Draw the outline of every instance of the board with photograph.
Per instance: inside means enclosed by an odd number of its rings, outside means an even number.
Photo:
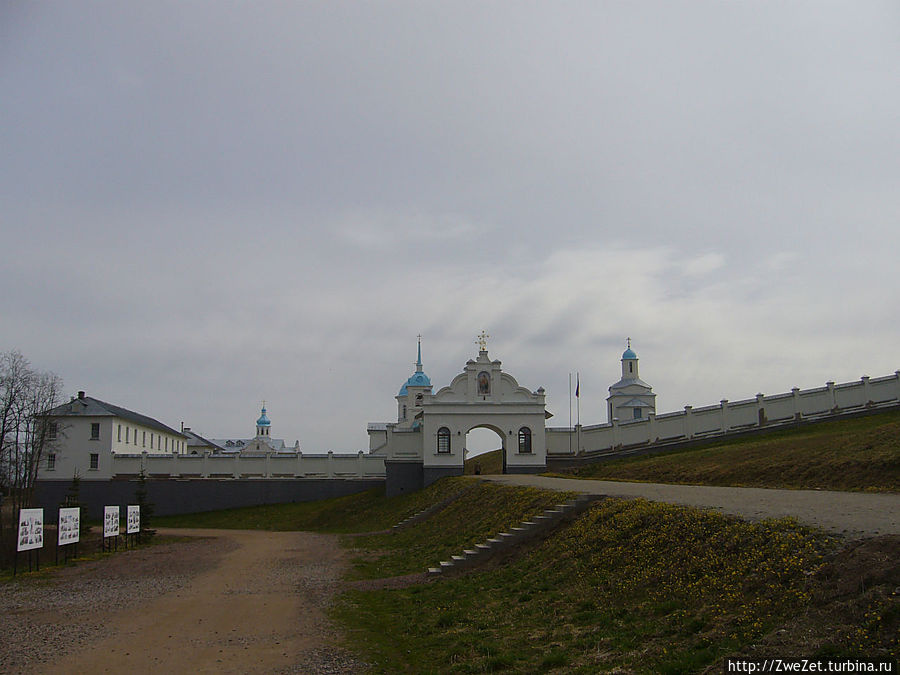
[[[58,545],[61,546],[80,542],[80,510],[77,506],[73,508],[59,508],[58,535]]]
[[[104,538],[119,536],[119,512],[120,510],[118,506],[104,506],[104,525],[103,534]]]
[[[140,505],[127,505],[126,534],[136,534],[140,532]]]
[[[20,512],[17,545],[18,552],[36,549],[41,549],[43,546],[43,508],[36,509],[21,509]]]

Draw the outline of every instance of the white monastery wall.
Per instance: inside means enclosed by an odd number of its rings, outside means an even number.
[[[274,453],[215,455],[207,453],[200,455],[162,455],[146,453],[134,454],[115,454],[108,457],[109,475],[104,477],[130,477],[138,475],[143,468],[150,478],[336,478],[351,477],[356,478],[383,477],[385,473],[383,457],[369,455],[361,451],[355,455],[290,453]]]
[[[609,452],[621,448],[657,442],[681,441],[724,434],[760,426],[761,421],[766,427],[788,424],[804,419],[816,419],[864,409],[900,404],[900,370],[891,375],[872,379],[865,375],[858,381],[839,384],[829,382],[823,387],[806,390],[795,388],[789,392],[768,396],[759,393],[755,398],[733,402],[722,400],[720,404],[698,408],[687,406],[681,411],[656,415],[650,414],[647,419],[621,422],[617,420],[607,424],[569,428],[547,428],[546,439],[548,457],[589,452]]]

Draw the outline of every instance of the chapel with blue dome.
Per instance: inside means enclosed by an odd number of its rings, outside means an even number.
[[[626,348],[621,357],[622,371],[621,380],[609,387],[610,394],[607,399],[608,411],[608,421],[615,419],[621,422],[643,419],[656,412],[656,395],[652,391],[652,387],[640,379],[638,369],[638,358],[635,352],[631,347],[631,339],[628,337]]]
[[[397,396],[398,406],[398,425],[416,428],[417,424],[415,417],[416,413],[420,411],[425,396],[432,394],[432,384],[430,379],[423,369],[421,350],[421,334],[418,338],[416,370],[401,387]]]

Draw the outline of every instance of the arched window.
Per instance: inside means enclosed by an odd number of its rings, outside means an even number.
[[[423,398],[423,394],[422,393],[418,393],[415,397],[415,405],[417,406],[421,406],[422,404]]]
[[[441,427],[437,433],[437,452],[443,454],[450,454],[450,430],[446,427]]]
[[[518,443],[519,453],[532,453],[532,434],[530,429],[526,427],[521,427],[518,433]]]

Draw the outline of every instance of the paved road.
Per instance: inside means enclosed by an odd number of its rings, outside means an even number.
[[[726,513],[752,519],[792,516],[803,523],[852,537],[860,537],[884,534],[900,534],[900,493],[865,493],[812,490],[792,490],[639,483],[558,478],[532,475],[481,476],[482,479],[514,485],[521,485],[607,496],[642,497],[650,500],[718,509]]]

